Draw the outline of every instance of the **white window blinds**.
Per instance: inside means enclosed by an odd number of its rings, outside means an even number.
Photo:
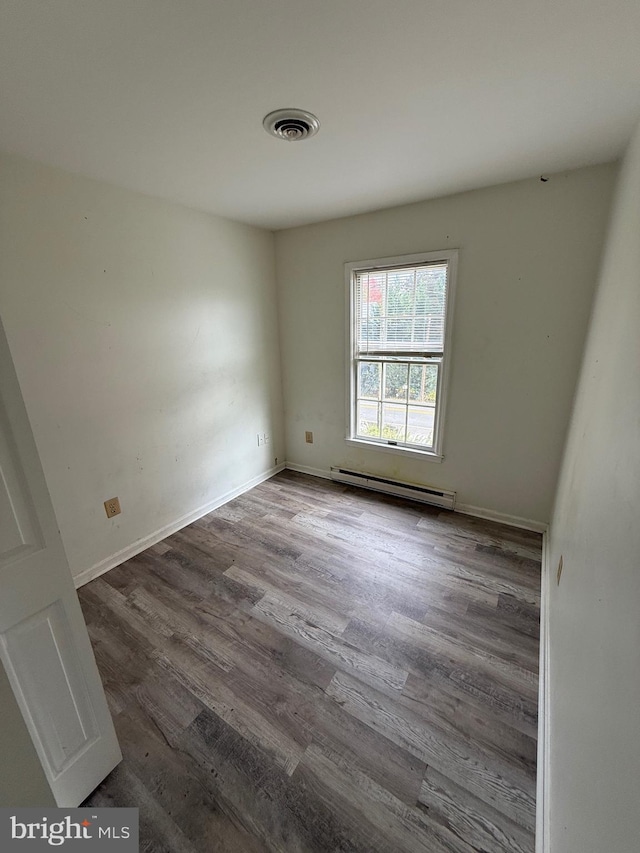
[[[447,292],[447,262],[384,270],[359,271],[355,275],[356,345],[358,355],[384,355],[394,354],[421,357],[429,355],[441,355],[444,349],[446,296]]]

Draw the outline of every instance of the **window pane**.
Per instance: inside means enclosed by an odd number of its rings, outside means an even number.
[[[393,270],[356,273],[356,304],[357,316],[356,329],[359,351],[363,353],[372,350],[407,352],[440,351],[444,344],[444,326],[447,283],[447,263]]]
[[[435,405],[436,400],[438,373],[439,364],[415,364],[410,366],[409,385],[409,400],[428,404]]]
[[[380,349],[382,338],[382,323],[379,305],[371,304],[368,306],[368,312],[360,318],[358,346],[359,351],[365,352],[369,349]]]
[[[356,435],[364,437],[375,437],[380,438],[379,411],[379,403],[366,400],[358,400],[357,405],[357,412]]]
[[[370,348],[375,349],[380,349],[382,330],[382,306],[385,283],[385,273],[366,273],[357,276],[356,305],[358,324],[357,332],[358,338],[358,349],[363,352]]]
[[[360,362],[359,366],[358,381],[358,397],[363,398],[369,398],[377,400],[380,398],[381,376],[381,363]]]
[[[408,365],[404,364],[399,364],[387,363],[385,366],[384,377],[384,400],[395,400],[404,402],[407,400],[408,378]]]
[[[391,271],[387,274],[387,295],[386,314],[390,317],[401,315],[406,316],[412,316],[414,309],[414,269],[405,270]]]
[[[416,314],[424,319],[424,324],[420,331],[428,347],[433,350],[443,348],[444,342],[444,322],[446,291],[446,266],[431,266],[429,267],[418,268],[416,276]]]
[[[384,403],[382,406],[382,438],[384,439],[405,442],[405,429],[406,413],[407,407],[403,405]]]
[[[426,316],[416,316],[413,323],[412,339],[417,347],[423,346],[427,340],[427,327],[428,321]]]
[[[435,408],[424,406],[408,406],[407,435],[407,442],[413,444],[418,444],[427,447],[432,447],[433,443],[434,425],[434,418]]]
[[[387,319],[386,326],[386,339],[387,349],[393,351],[406,351],[411,349],[412,345],[412,320],[410,317],[401,319]]]

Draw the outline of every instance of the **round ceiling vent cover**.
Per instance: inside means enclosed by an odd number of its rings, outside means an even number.
[[[275,137],[288,141],[299,141],[309,138],[318,132],[320,125],[318,119],[311,113],[303,110],[293,109],[282,109],[274,111],[265,116],[263,123],[265,130]]]

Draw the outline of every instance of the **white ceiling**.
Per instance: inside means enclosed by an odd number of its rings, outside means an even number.
[[[614,159],[622,152],[640,111],[640,2],[633,0],[2,0],[0,15],[0,148],[84,174],[233,218],[275,229],[394,205],[532,175]],[[261,127],[263,115],[282,106],[312,110],[321,120],[320,134],[307,142],[289,143],[269,137]]]

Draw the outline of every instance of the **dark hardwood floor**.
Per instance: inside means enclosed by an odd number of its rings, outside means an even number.
[[[533,534],[285,471],[82,588],[79,594],[124,755],[123,762],[92,795],[86,805],[140,807],[141,851],[181,851],[407,853],[534,851],[537,685],[541,537]]]

